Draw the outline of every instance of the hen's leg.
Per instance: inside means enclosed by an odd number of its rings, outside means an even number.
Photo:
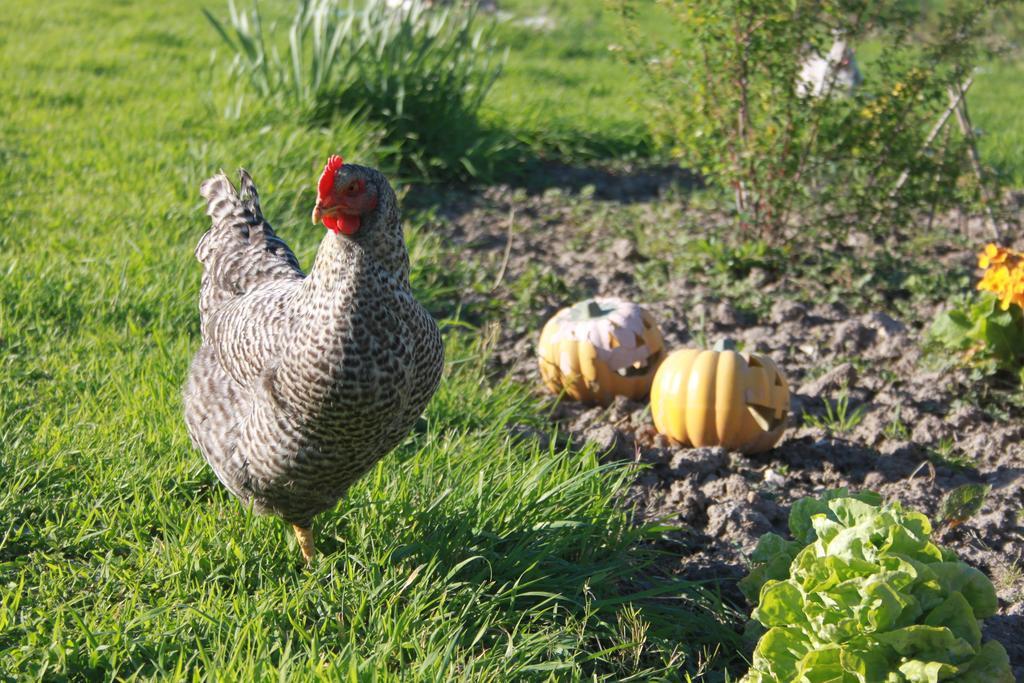
[[[293,529],[297,539],[304,559],[307,565],[311,564],[315,553],[313,534],[311,528],[303,527],[293,524]]]

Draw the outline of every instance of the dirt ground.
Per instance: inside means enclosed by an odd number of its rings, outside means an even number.
[[[722,450],[675,448],[655,432],[646,404],[621,400],[606,408],[563,402],[552,411],[552,419],[581,442],[594,442],[612,458],[631,458],[644,464],[629,496],[641,517],[671,520],[686,530],[664,540],[679,562],[671,570],[685,577],[716,580],[725,598],[747,608],[734,583],[746,573],[746,556],[767,530],[785,534],[789,504],[795,499],[840,486],[872,489],[936,518],[943,493],[969,481],[989,484],[993,488],[981,512],[957,528],[937,531],[938,540],[993,578],[1000,601],[999,614],[985,622],[984,635],[1004,643],[1019,680],[1024,678],[1024,420],[970,398],[978,394],[967,370],[936,370],[922,352],[923,327],[943,304],[939,299],[923,307],[915,320],[901,319],[893,307],[853,310],[838,296],[822,297],[830,282],[817,289],[756,268],[746,274],[750,286],[768,295],[772,304],[759,314],[743,310],[694,273],[669,279],[654,290],[636,276],[662,257],[646,251],[663,231],[699,227],[699,210],[687,205],[685,194],[666,190],[692,182],[683,174],[663,170],[644,173],[554,172],[554,184],[562,189],[530,192],[498,185],[478,194],[452,197],[436,226],[446,240],[461,247],[498,284],[489,291],[466,292],[466,305],[499,297],[512,310],[529,289],[529,314],[505,316],[496,333],[495,370],[541,389],[534,348],[542,322],[559,308],[586,296],[621,296],[645,305],[659,321],[669,350],[729,337],[776,360],[789,380],[792,398],[788,432],[771,452],[750,457]],[[824,399],[837,399],[846,387],[850,410],[863,409],[863,420],[850,433],[836,434],[806,424],[804,415],[824,415]],[[934,260],[936,268],[971,272],[975,250],[944,245],[921,257]],[[685,228],[671,216],[689,215]],[[981,227],[967,221],[966,230],[981,233]],[[970,243],[984,244],[980,233]]]

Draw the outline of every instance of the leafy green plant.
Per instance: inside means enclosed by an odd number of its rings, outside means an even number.
[[[964,469],[972,467],[976,464],[971,458],[962,452],[958,453],[954,439],[948,436],[942,438],[936,443],[934,447],[927,450],[926,454],[929,460],[935,464],[940,464],[955,469]]]
[[[977,300],[961,299],[962,303],[938,315],[929,331],[929,347],[958,352],[959,361],[973,367],[982,375],[993,375],[999,372],[1015,374],[1018,382],[1024,382],[1024,254],[990,242],[978,256],[978,266],[985,270],[976,287],[982,292]]]
[[[824,416],[809,414],[804,414],[804,421],[806,425],[822,429],[830,434],[843,435],[851,433],[863,420],[867,407],[862,405],[850,411],[848,390],[842,389],[834,405],[827,399],[823,399],[826,412]]]
[[[931,344],[944,350],[958,352],[962,361],[989,376],[1001,370],[1016,373],[1024,381],[1024,316],[1021,309],[1015,305],[1006,310],[1001,309],[998,296],[984,292],[972,299],[963,299],[950,309],[939,314],[929,329],[928,337]]]
[[[968,483],[954,488],[945,495],[940,506],[940,518],[942,522],[954,527],[962,523],[980,511],[991,491],[991,486],[986,484]]]
[[[649,78],[651,101],[643,103],[659,141],[686,165],[697,170],[731,198],[740,227],[778,242],[815,238],[820,227],[841,235],[854,226],[883,233],[892,226],[901,226],[918,209],[942,210],[978,188],[968,176],[964,141],[951,136],[938,140],[929,132],[949,108],[950,88],[959,90],[986,49],[987,24],[983,21],[998,3],[950,2],[923,22],[918,4],[892,0],[828,0],[812,3],[783,0],[728,0],[710,3],[691,0],[660,0],[658,10],[633,0],[618,0],[630,43],[622,53]],[[803,62],[812,54],[827,54],[837,36],[850,45],[869,42],[881,48],[860,89],[842,93],[834,74],[826,81],[825,96],[809,97],[798,92]],[[640,28],[642,11],[661,11],[674,29],[672,42],[660,43]]]
[[[743,241],[732,245],[716,237],[697,239],[689,246],[692,250],[705,257],[714,272],[734,278],[746,278],[755,267],[772,271],[779,262],[784,260],[785,255],[773,249],[763,240]]]
[[[998,606],[993,584],[983,573],[958,560],[954,553],[931,542],[932,527],[925,515],[904,509],[897,503],[882,504],[881,496],[868,492],[851,495],[842,488],[817,498],[805,498],[795,503],[788,521],[793,542],[770,533],[761,538],[752,556],[754,565],[749,576],[741,581],[741,589],[756,606],[751,617],[766,629],[754,651],[752,667],[743,680],[752,683],[801,680],[828,681],[933,681],[948,680],[1013,682],[1007,653],[997,641],[982,642],[979,620],[993,614]]]
[[[327,126],[337,117],[361,117],[381,127],[387,150],[401,173],[424,180],[488,178],[514,145],[506,134],[482,128],[477,116],[482,102],[500,74],[505,59],[493,37],[493,26],[480,28],[474,8],[429,9],[423,0],[415,0],[402,9],[390,8],[384,0],[370,0],[360,7],[337,0],[300,0],[287,32],[276,23],[264,24],[258,1],[242,12],[229,0],[229,17],[225,24],[206,11],[206,17],[234,53],[230,71],[233,78],[276,110],[315,126]]]

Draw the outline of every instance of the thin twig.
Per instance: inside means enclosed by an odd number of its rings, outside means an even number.
[[[510,259],[510,255],[513,241],[514,227],[515,209],[511,208],[509,213],[507,231],[506,243],[502,262],[496,279],[491,289],[491,293],[495,292],[501,284],[505,275],[508,264]]]
[[[937,209],[939,198],[938,193],[934,193],[929,208],[929,213],[926,230],[926,234],[931,234]],[[939,150],[939,157],[944,158],[950,143],[951,133],[951,129],[946,127],[942,144]],[[937,187],[941,180],[938,170],[933,177],[933,181]]]
[[[996,241],[1001,241],[1001,231],[994,215],[992,207],[993,199],[986,184],[979,153],[976,144],[976,139],[967,110],[967,101],[961,92],[959,98],[955,87],[950,86],[948,90],[950,101],[954,103],[959,125],[967,143],[968,155],[973,171],[977,178],[983,206],[987,216],[990,228]]]
[[[973,81],[973,76],[970,76],[959,89],[959,94],[938,120],[929,133],[918,153],[919,155],[926,152],[965,96]],[[869,232],[873,232],[884,213],[886,205],[892,202],[898,194],[900,190],[909,178],[912,169],[908,166],[900,175],[882,206],[869,224]]]

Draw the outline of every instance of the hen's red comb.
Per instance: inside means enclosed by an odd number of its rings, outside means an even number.
[[[336,172],[343,166],[343,158],[337,155],[332,155],[328,160],[318,182],[318,197],[322,198],[331,192],[334,184]]]

